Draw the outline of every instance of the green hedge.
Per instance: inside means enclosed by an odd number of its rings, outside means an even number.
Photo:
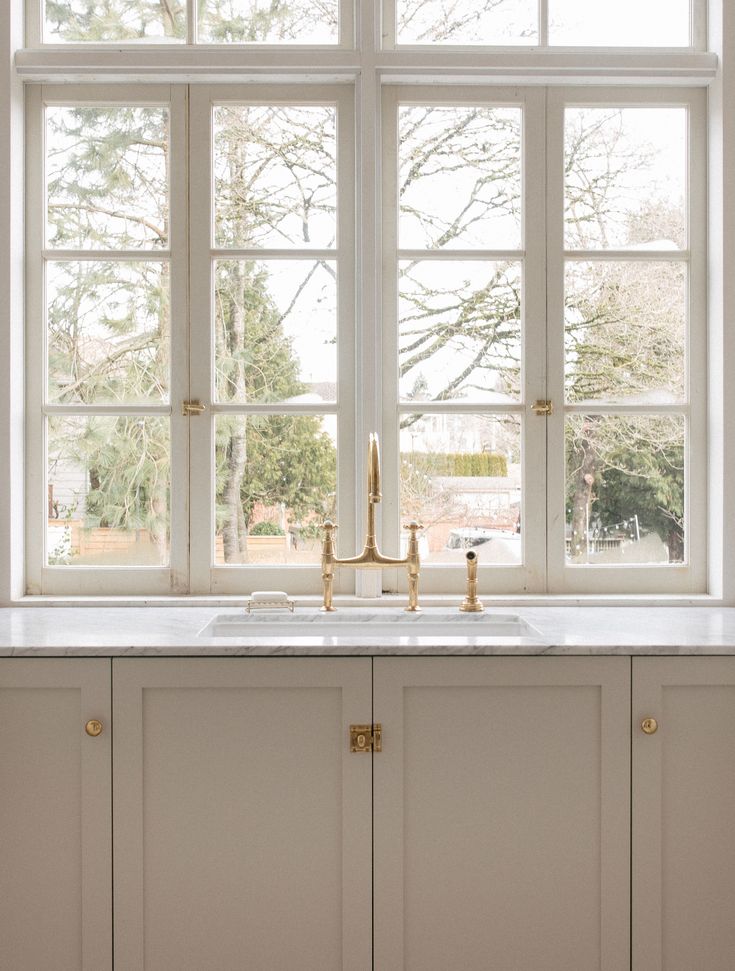
[[[401,459],[403,464],[430,475],[458,477],[506,477],[508,473],[506,457],[500,454],[487,452],[477,453],[415,453],[402,453]]]
[[[276,523],[269,521],[262,521],[253,525],[249,532],[253,536],[284,536],[284,530]]]

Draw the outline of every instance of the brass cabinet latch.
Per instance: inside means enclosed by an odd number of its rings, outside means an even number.
[[[373,725],[364,725],[356,724],[350,725],[350,752],[382,752],[382,726],[379,722]]]
[[[532,409],[537,416],[547,417],[553,414],[553,404],[551,400],[542,399],[533,402]]]
[[[189,417],[201,415],[207,407],[198,400],[188,400],[183,402],[182,409],[182,413],[184,417]]]

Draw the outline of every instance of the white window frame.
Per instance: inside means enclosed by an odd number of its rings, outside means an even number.
[[[603,594],[681,594],[702,593],[706,590],[707,536],[707,486],[706,185],[706,111],[704,91],[692,89],[590,88],[574,87],[549,90],[547,136],[548,170],[547,182],[548,332],[548,396],[556,405],[548,423],[548,584],[550,593]],[[680,564],[570,565],[565,556],[565,460],[564,419],[570,414],[651,415],[671,414],[684,417],[686,426],[685,513],[685,562]],[[565,250],[564,245],[564,107],[587,106],[686,107],[688,114],[687,151],[687,249],[679,251],[626,248],[614,249]],[[650,262],[658,260],[680,262],[688,268],[685,400],[682,405],[564,404],[564,275],[566,259],[598,261],[610,260]]]
[[[188,487],[189,449],[187,421],[182,415],[181,403],[188,395],[188,213],[187,208],[186,89],[172,86],[69,86],[30,87],[27,97],[27,239],[26,272],[27,335],[26,424],[28,462],[26,532],[28,593],[40,595],[73,595],[82,592],[97,595],[145,593],[159,595],[183,593],[188,590]],[[46,419],[53,415],[155,416],[170,419],[171,466],[170,511],[170,566],[153,567],[135,566],[122,567],[50,566],[46,563],[47,480]],[[59,259],[100,260],[169,261],[170,267],[171,302],[170,307],[171,357],[169,401],[157,405],[79,404],[50,404],[47,399],[47,339],[45,293],[45,263]],[[158,249],[62,249],[46,247],[45,146],[45,107],[54,105],[81,106],[149,105],[166,107],[169,113],[169,246]]]
[[[198,37],[198,18],[199,0],[185,0],[187,16],[187,30],[185,39],[161,40],[155,44],[145,41],[111,41],[104,45],[91,42],[48,42],[43,39],[45,6],[45,0],[32,0],[26,4],[25,19],[26,47],[65,50],[73,49],[80,50],[96,47],[143,47],[148,50],[154,49],[167,50],[174,48],[185,48],[200,44]],[[349,49],[354,46],[354,9],[350,0],[338,0],[338,40],[336,44],[322,45],[288,43],[287,47],[293,51]],[[246,44],[206,44],[207,48],[225,50],[235,47],[271,51],[281,50],[283,45],[276,45],[256,43]]]
[[[316,593],[320,585],[321,569],[318,561],[314,566],[222,565],[214,564],[214,423],[217,415],[283,414],[331,414],[337,418],[337,495],[338,549],[346,556],[355,541],[354,504],[349,500],[355,493],[354,450],[355,390],[355,301],[354,262],[355,246],[354,115],[352,90],[345,85],[300,87],[222,86],[197,85],[192,91],[190,121],[191,169],[198,174],[191,196],[191,342],[196,351],[191,358],[191,395],[206,405],[205,415],[191,422],[191,510],[190,525],[192,593],[238,594],[254,584],[265,589],[285,589],[294,594]],[[215,404],[213,332],[213,267],[215,258],[290,259],[313,259],[321,256],[335,261],[337,270],[337,402],[315,406],[292,404]],[[330,105],[337,109],[337,242],[332,251],[296,247],[285,249],[218,249],[213,246],[212,106],[224,104]],[[335,579],[335,593],[345,593],[354,589],[354,576],[343,570]]]
[[[544,193],[545,177],[545,93],[543,88],[465,87],[439,89],[413,86],[386,86],[383,90],[383,148],[384,170],[383,209],[383,363],[384,523],[386,546],[393,555],[398,555],[400,477],[398,432],[400,415],[420,411],[425,414],[512,414],[521,421],[521,479],[522,485],[521,528],[522,562],[516,566],[482,566],[481,548],[479,560],[488,587],[501,594],[544,592],[545,584],[546,466],[534,458],[546,452],[545,423],[531,412],[532,401],[545,397],[546,343]],[[403,250],[398,247],[397,173],[398,169],[398,107],[411,104],[450,105],[514,106],[522,109],[522,227],[520,247],[516,250],[453,249],[437,250]],[[522,268],[521,394],[517,403],[489,405],[455,402],[408,404],[400,401],[398,386],[398,261],[418,257],[441,260],[518,260]],[[462,593],[466,572],[464,562],[452,565],[422,564],[421,589],[429,594]],[[386,576],[388,589],[407,591],[405,571],[394,571]]]
[[[7,176],[0,185],[0,226],[9,243],[0,256],[0,596],[0,604],[45,602],[24,598],[27,592],[36,593],[24,568],[26,562],[24,420],[23,251],[24,138],[24,84],[110,81],[129,86],[147,83],[289,81],[301,84],[327,81],[356,84],[356,128],[360,175],[357,185],[358,209],[362,218],[357,240],[362,269],[357,288],[356,344],[365,364],[363,380],[368,387],[380,388],[380,367],[371,355],[380,344],[374,321],[382,287],[375,243],[380,219],[376,187],[381,167],[380,141],[375,129],[375,107],[384,83],[456,84],[477,83],[656,85],[672,90],[683,84],[707,89],[707,195],[708,401],[707,465],[709,469],[706,535],[708,539],[705,594],[637,592],[628,596],[600,592],[553,595],[551,602],[721,603],[735,605],[735,498],[731,484],[735,461],[735,387],[729,378],[735,362],[735,111],[735,7],[722,0],[697,0],[693,50],[486,48],[431,50],[378,48],[375,38],[380,36],[380,5],[374,0],[356,0],[355,31],[360,47],[349,49],[246,48],[241,45],[215,49],[179,45],[39,45],[28,31],[23,49],[23,0],[7,0],[0,10],[0,43],[5,59],[0,95],[0,164]],[[376,426],[377,408],[357,387],[357,439]],[[357,577],[358,594],[379,593],[378,574]],[[363,477],[361,447],[354,446],[359,486]],[[362,517],[362,500],[356,488],[353,506],[358,523]],[[130,598],[119,586],[115,592]]]
[[[401,44],[397,40],[396,0],[382,0],[383,26],[382,30],[383,46],[385,50],[417,50],[430,51],[453,49],[464,49],[468,51],[498,51],[509,48],[498,45],[475,45],[471,47],[467,45],[446,43],[435,45]],[[707,33],[707,7],[704,0],[690,0],[690,43],[670,50],[685,50],[702,51],[706,50]],[[604,47],[597,48],[589,47],[564,48],[559,45],[549,45],[549,12],[551,0],[537,0],[538,38],[536,44],[521,45],[526,50],[548,49],[553,50],[612,50]],[[659,47],[648,50],[660,51],[668,48]],[[643,51],[647,48],[636,48]]]

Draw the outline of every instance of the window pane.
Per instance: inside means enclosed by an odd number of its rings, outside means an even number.
[[[218,247],[334,247],[336,240],[336,108],[327,106],[235,106],[214,107],[215,243]]]
[[[170,442],[169,419],[150,417],[75,416],[50,418],[48,422],[48,497],[47,558],[49,565],[128,566],[166,566],[169,560],[170,511]]]
[[[655,47],[676,46],[688,46],[690,42],[690,0],[619,0],[615,3],[604,2],[592,3],[587,0],[549,0],[549,42],[553,45],[624,46],[651,46]]]
[[[521,247],[521,110],[516,108],[411,106],[399,108],[399,245],[404,248],[471,247],[510,249]]]
[[[566,271],[565,319],[565,380],[567,400],[603,399],[610,402],[649,403],[681,401],[685,394],[686,314],[686,266],[679,262],[569,262]]]
[[[683,562],[685,557],[685,419],[679,416],[610,416],[594,415],[569,415],[566,420],[566,533],[567,561],[572,564],[642,564]]]
[[[94,403],[123,402],[130,404],[167,400],[169,384],[169,295],[168,264],[160,262],[95,261],[51,262],[47,263],[48,391],[50,401]]]
[[[168,191],[167,186],[168,110],[155,107],[47,107],[46,112],[47,238],[49,246],[67,248],[146,248],[165,247],[168,243]]]
[[[537,16],[537,0],[396,0],[397,30],[397,41],[404,44],[420,44],[443,43],[447,44],[522,45],[538,43]]]
[[[328,517],[334,518],[336,505],[336,416],[222,415],[216,417],[216,515],[215,564],[319,564],[321,552],[321,523]]]
[[[521,560],[521,425],[519,417],[469,414],[415,414],[403,414],[400,425],[401,523],[416,519],[426,528],[420,538],[422,561],[433,563],[464,563],[466,549],[475,548],[481,564],[519,564]]]
[[[336,267],[334,261],[279,260],[263,261],[219,260],[215,265],[216,398],[221,401],[246,402],[300,401],[304,402],[335,401],[337,373],[336,332]]]
[[[46,0],[44,40],[51,43],[72,42],[146,41],[159,43],[163,41],[184,41],[186,37],[186,0],[103,0],[103,2],[91,2],[87,0]]]
[[[199,0],[199,40],[206,43],[263,43],[338,44],[338,0],[282,0],[278,2],[269,0]]]
[[[567,108],[565,119],[565,239],[567,248],[613,248],[620,247],[674,249],[686,247],[687,113],[686,108],[610,107]]]
[[[520,392],[521,316],[521,270],[520,263],[468,261],[423,261],[399,262],[399,375],[401,399],[411,401],[470,399],[485,402],[517,400]]]

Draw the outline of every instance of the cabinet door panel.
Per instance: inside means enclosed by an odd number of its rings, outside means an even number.
[[[0,968],[21,971],[96,971],[112,968],[110,701],[110,661],[102,660],[63,659],[0,659]],[[88,719],[101,719],[105,728],[99,737],[91,737],[83,730]]]
[[[581,968],[620,971],[629,966],[629,758],[630,664],[628,659],[384,658],[375,660],[375,719],[383,723],[383,752],[375,756],[375,848],[376,968],[380,971],[444,971],[452,966],[467,971],[568,971]]]
[[[371,780],[370,757],[349,753],[348,723],[371,720],[370,660],[233,659],[122,659],[114,663],[116,735],[115,771],[116,957],[123,969],[194,971],[208,968],[256,971],[352,969],[367,971],[371,962],[370,886]]]
[[[633,971],[692,971],[693,967],[714,971],[731,971],[735,966],[735,768],[735,658],[643,658],[633,659]],[[658,730],[648,736],[639,727],[645,717],[657,718]]]

